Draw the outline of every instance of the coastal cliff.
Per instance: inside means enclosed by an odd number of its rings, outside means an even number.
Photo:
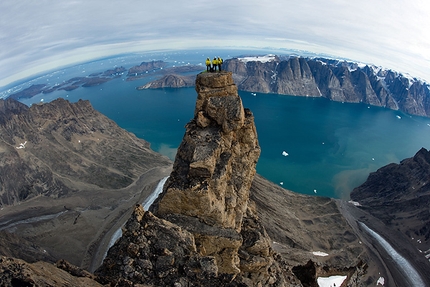
[[[415,78],[405,76],[393,71],[370,65],[362,65],[351,62],[321,58],[286,57],[282,58],[272,55],[261,57],[240,57],[226,60],[223,65],[225,70],[232,71],[234,79],[240,90],[254,92],[271,93],[300,96],[324,97],[334,101],[357,103],[363,103],[401,111],[409,114],[430,117],[430,86],[426,83]]]

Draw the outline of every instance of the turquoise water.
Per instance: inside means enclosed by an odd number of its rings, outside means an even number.
[[[352,189],[365,181],[369,173],[389,163],[413,156],[421,147],[430,148],[430,119],[406,115],[399,112],[360,104],[350,104],[330,101],[322,98],[297,97],[243,92],[239,92],[245,106],[253,111],[262,152],[256,170],[265,177],[283,187],[300,193],[320,195],[347,199]],[[73,102],[82,99],[88,99],[96,109],[113,120],[120,126],[150,142],[153,149],[168,156],[173,159],[185,131],[184,126],[193,116],[196,94],[194,88],[148,90],[137,91],[136,87],[153,79],[150,77],[139,81],[128,82],[120,78],[95,87],[78,89],[70,92],[60,91],[23,100],[28,105],[42,100],[46,102],[59,97],[65,98]],[[107,69],[98,63],[91,63],[101,69]],[[74,72],[81,73],[79,69],[87,70],[84,65]]]

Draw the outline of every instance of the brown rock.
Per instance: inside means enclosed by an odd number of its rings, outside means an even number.
[[[44,262],[28,263],[22,260],[2,256],[0,259],[0,286],[60,286],[74,286],[97,287],[102,285],[95,281],[89,273],[83,271],[76,276],[59,268],[52,264]],[[69,270],[77,270],[80,268],[74,267],[70,264],[62,262],[61,265],[67,266]]]
[[[189,123],[182,143],[178,150],[173,172],[165,186],[165,192],[156,209],[156,213],[161,216],[171,213],[197,217],[207,224],[227,228],[233,228],[240,232],[243,214],[246,210],[251,182],[255,173],[255,167],[260,151],[252,115],[250,111],[245,112],[230,73],[204,73],[198,75],[196,81],[196,90],[198,94],[194,119]]]

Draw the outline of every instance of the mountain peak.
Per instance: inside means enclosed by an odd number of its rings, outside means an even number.
[[[152,208],[153,214],[138,207],[126,226],[124,235],[109,252],[106,260],[97,273],[108,278],[112,274],[117,274],[121,278],[126,278],[134,283],[145,283],[152,282],[156,285],[171,286],[177,283],[181,286],[227,286],[284,286],[286,281],[271,246],[271,242],[254,209],[249,204],[250,189],[256,172],[255,168],[260,152],[252,113],[244,109],[230,72],[202,73],[196,77],[196,90],[198,94],[194,117],[186,126],[186,131],[178,150],[171,175],[164,185],[163,192]],[[142,260],[148,260],[147,264],[152,266],[151,273],[124,272],[120,270],[139,270],[138,263]],[[139,252],[124,254],[131,247]],[[161,253],[155,256],[148,250],[154,250]],[[130,259],[124,263],[126,256]],[[182,255],[179,261],[178,252]]]

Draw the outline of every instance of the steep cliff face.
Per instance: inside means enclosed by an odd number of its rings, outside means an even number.
[[[123,236],[110,251],[107,258],[97,273],[112,280],[109,274],[117,274],[116,278],[123,278],[136,283],[148,283],[167,286],[174,284],[183,284],[178,286],[238,286],[285,286],[286,279],[271,247],[270,240],[254,209],[249,206],[249,192],[255,173],[255,168],[260,152],[252,113],[244,108],[230,73],[202,73],[197,76],[196,89],[198,96],[193,120],[187,124],[184,138],[178,150],[173,169],[162,194],[154,205],[153,212],[156,216],[137,207],[131,220],[127,224],[124,234],[134,234],[136,238]],[[153,266],[142,273],[142,264]]]
[[[291,57],[282,59],[272,55],[268,61],[266,57],[251,57],[227,59],[224,63],[224,69],[233,72],[233,76],[240,90],[255,92],[284,94],[289,95],[323,97],[336,101],[359,103],[364,103],[402,111],[409,114],[424,116],[430,116],[430,86],[416,79],[409,78],[390,70],[385,70],[378,67],[322,58],[312,58]]]

